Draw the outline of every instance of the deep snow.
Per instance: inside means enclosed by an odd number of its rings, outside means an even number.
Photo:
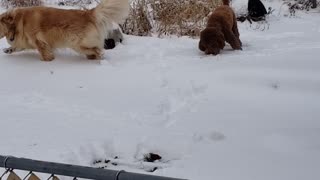
[[[0,154],[91,166],[95,160],[112,158],[118,155],[117,166],[107,166],[111,168],[144,173],[151,167],[155,166],[160,168],[151,174],[201,180],[249,180],[285,180],[320,179],[320,151],[320,22],[319,9],[308,13],[300,13],[295,17],[284,17],[282,13],[278,15],[280,2],[266,2],[278,10],[269,19],[269,29],[261,30],[265,25],[239,23],[241,38],[244,45],[243,51],[232,51],[229,45],[219,56],[206,56],[197,49],[198,40],[185,37],[159,39],[155,37],[140,37],[126,36],[125,43],[105,52],[105,61],[90,61],[69,50],[59,50],[53,62],[40,62],[38,54],[32,51],[9,55],[0,52],[0,119],[1,129]],[[140,162],[144,154],[151,152],[158,153],[163,156],[163,160],[154,164]],[[1,50],[8,46],[3,38],[0,43]]]

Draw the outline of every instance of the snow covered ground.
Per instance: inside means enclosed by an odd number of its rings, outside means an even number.
[[[105,52],[105,61],[90,61],[69,50],[59,50],[53,62],[40,62],[38,54],[32,51],[9,55],[0,52],[0,119],[1,131],[0,154],[90,166],[97,160],[111,159],[118,155],[117,166],[107,164],[109,169],[123,169],[127,171],[199,180],[271,180],[312,180],[320,178],[320,17],[319,9],[308,13],[301,13],[291,18],[278,15],[280,3],[266,1],[267,7],[270,3],[277,11],[269,18],[269,29],[261,30],[265,25],[239,23],[241,36],[244,46],[243,51],[232,51],[228,45],[219,56],[206,56],[197,49],[198,40],[185,37],[160,39],[153,37],[140,37],[126,36],[125,43]],[[141,163],[143,155],[150,152],[157,153],[164,158],[159,162],[153,163]],[[0,42],[1,49],[8,46],[3,38]],[[154,167],[159,168],[151,173],[146,171]]]

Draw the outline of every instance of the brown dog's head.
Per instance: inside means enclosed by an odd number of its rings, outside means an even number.
[[[10,31],[11,31],[13,26],[14,26],[14,18],[8,13],[4,13],[0,15],[0,39],[1,39],[5,36],[7,36]]]
[[[202,31],[201,32],[200,36],[199,49],[207,54],[211,54],[215,55],[219,54],[220,50],[224,48],[225,44],[225,39],[223,33],[218,28],[212,27],[208,27]]]

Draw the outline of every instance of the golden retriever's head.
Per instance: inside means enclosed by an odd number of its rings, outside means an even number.
[[[208,27],[202,31],[201,32],[200,36],[199,49],[207,54],[211,54],[215,55],[219,54],[220,50],[224,48],[225,44],[225,39],[224,35],[221,31],[220,29],[213,27]]]
[[[14,21],[13,17],[8,13],[4,13],[0,15],[0,39],[4,38],[3,37],[7,35],[10,30],[10,29],[13,25]]]

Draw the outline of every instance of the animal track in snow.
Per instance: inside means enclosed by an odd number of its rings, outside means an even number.
[[[166,80],[163,80],[162,86],[165,91],[167,91],[166,94],[165,98],[161,101],[157,108],[157,112],[155,114],[162,116],[162,119],[166,121],[166,125],[164,126],[168,127],[176,123],[177,119],[172,118],[172,116],[179,112],[184,111],[192,112],[197,111],[197,107],[196,106],[197,104],[205,99],[204,96],[207,90],[207,85],[196,85],[196,84],[192,82],[188,84],[187,88],[171,88],[170,86],[170,82]]]
[[[195,133],[192,137],[193,141],[196,142],[210,141],[213,142],[222,141],[227,137],[224,134],[216,131],[211,131],[213,132],[202,134],[204,133]]]

